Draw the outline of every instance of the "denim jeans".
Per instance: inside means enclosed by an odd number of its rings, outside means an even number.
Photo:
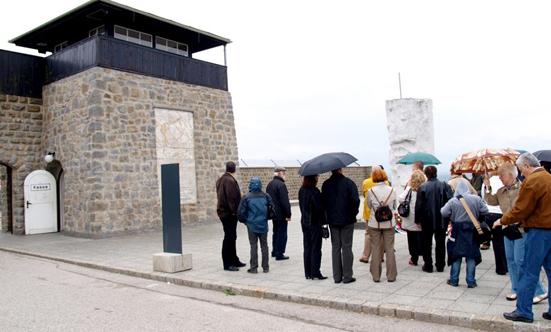
[[[468,285],[476,284],[475,274],[476,272],[476,263],[474,258],[465,258],[466,262],[466,281]],[[462,258],[456,259],[451,266],[450,275],[450,281],[455,284],[459,283],[459,278],[462,261]]]
[[[540,278],[541,267],[543,266],[547,275],[548,281],[551,277],[551,229],[530,229],[525,238],[525,252],[524,261],[519,271],[518,288],[516,308],[518,314],[529,319],[533,319],[533,315],[532,308],[537,282]]]
[[[504,241],[505,243],[505,250],[508,269],[512,287],[511,288],[511,293],[517,294],[517,288],[519,275],[519,271],[521,266],[524,261],[525,247],[525,239],[527,234],[523,232],[523,238],[512,241],[505,237]],[[543,285],[540,278],[538,278],[535,294],[536,296],[544,294],[548,291],[546,289]]]

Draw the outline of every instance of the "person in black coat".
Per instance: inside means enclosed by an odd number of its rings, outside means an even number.
[[[437,179],[437,170],[435,166],[427,166],[424,171],[428,181],[420,186],[417,193],[417,199],[415,207],[415,223],[421,225],[421,244],[424,263],[422,270],[429,273],[433,273],[432,246],[434,236],[435,242],[435,265],[438,272],[443,272],[446,263],[445,259],[446,253],[445,241],[448,222],[444,220],[441,213],[441,209],[453,196],[451,187],[448,184]]]
[[[352,248],[354,227],[359,209],[360,202],[358,190],[356,184],[351,180],[343,175],[343,169],[332,170],[332,176],[322,184],[322,197],[328,223],[331,231],[332,253],[333,276],[335,283],[350,283],[357,280],[353,277],[353,257]]]
[[[319,175],[313,175],[303,177],[303,183],[298,193],[300,212],[301,210],[301,223],[303,235],[303,242],[304,252],[303,254],[305,275],[306,279],[318,279],[322,280],[328,278],[321,274],[320,270],[322,254],[322,226],[327,223],[325,213],[322,204],[321,192],[316,186],[318,182]]]
[[[284,255],[286,249],[287,239],[288,222],[291,220],[291,207],[287,188],[285,184],[285,180],[286,168],[277,165],[274,170],[274,177],[267,186],[266,191],[272,198],[275,208],[275,216],[273,220],[272,252],[272,256],[277,260],[285,260],[290,258]]]

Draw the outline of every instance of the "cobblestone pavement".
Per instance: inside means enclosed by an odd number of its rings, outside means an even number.
[[[504,319],[501,313],[513,311],[515,302],[510,302],[505,299],[510,290],[509,276],[496,275],[492,250],[483,251],[483,260],[476,270],[478,288],[468,289],[465,280],[465,263],[462,267],[459,287],[452,287],[446,284],[449,274],[449,266],[441,273],[424,273],[420,266],[410,266],[406,235],[396,234],[395,246],[398,270],[397,280],[391,284],[386,281],[384,266],[380,284],[373,282],[369,270],[369,265],[359,262],[363,248],[364,230],[356,229],[354,233],[354,275],[358,281],[350,284],[335,284],[331,277],[331,240],[323,241],[322,273],[330,278],[326,280],[306,280],[304,276],[302,254],[302,236],[298,206],[293,206],[293,218],[289,225],[289,235],[286,255],[290,256],[290,260],[278,261],[270,258],[270,273],[248,274],[245,267],[236,272],[223,271],[220,251],[223,235],[220,222],[186,225],[183,229],[183,252],[192,254],[193,269],[175,274],[153,272],[153,255],[163,251],[162,236],[160,232],[102,239],[85,239],[66,236],[62,233],[20,236],[4,233],[0,234],[0,249],[48,258],[115,272],[191,286],[222,291],[229,290],[233,293],[323,306],[397,318],[422,320],[486,330],[500,330],[505,331],[528,330],[551,331],[551,324],[541,318],[541,314],[548,309],[548,300],[534,306],[535,322],[531,324],[513,323]],[[241,260],[248,263],[250,250],[245,225],[238,224],[237,252]]]

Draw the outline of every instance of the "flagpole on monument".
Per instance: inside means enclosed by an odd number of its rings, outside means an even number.
[[[399,87],[400,95],[400,99],[402,99],[402,95],[401,84],[401,80],[400,73],[398,73],[399,79]]]

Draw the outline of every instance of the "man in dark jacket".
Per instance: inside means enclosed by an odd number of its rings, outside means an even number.
[[[441,213],[441,209],[453,196],[451,187],[448,184],[437,179],[437,170],[435,166],[427,166],[424,171],[428,181],[422,184],[418,189],[415,210],[415,223],[420,224],[422,229],[421,236],[421,242],[424,264],[422,268],[424,272],[433,273],[432,248],[432,238],[435,237],[435,265],[438,272],[443,272],[444,268],[446,264],[445,259],[446,252],[445,241],[448,222],[444,220]]]
[[[277,165],[274,170],[274,177],[267,186],[266,191],[271,197],[275,206],[275,217],[273,220],[272,254],[277,260],[285,260],[290,258],[284,255],[286,248],[288,223],[291,219],[291,207],[287,188],[285,184],[285,180],[286,168]]]
[[[360,201],[359,194],[356,184],[351,180],[343,175],[343,168],[332,171],[332,176],[322,184],[322,198],[331,232],[332,250],[332,258],[333,276],[335,283],[350,283],[357,280],[354,278],[352,269],[354,256],[352,250],[354,226],[359,210]]]
[[[236,164],[230,160],[226,165],[226,172],[216,181],[216,188],[218,200],[217,205],[217,213],[223,225],[224,233],[224,237],[222,247],[222,257],[224,270],[233,271],[238,271],[240,267],[244,267],[246,264],[240,261],[236,253],[237,225],[237,218],[238,208],[241,198],[239,186],[235,178],[236,170]]]

